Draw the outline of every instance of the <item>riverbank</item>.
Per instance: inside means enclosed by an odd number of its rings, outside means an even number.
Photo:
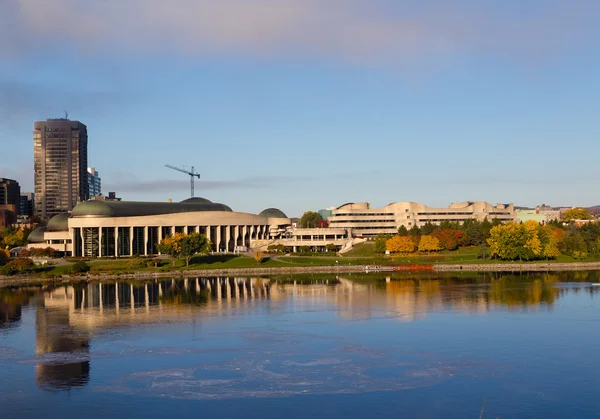
[[[338,266],[275,267],[265,268],[239,268],[183,270],[160,272],[153,272],[143,271],[128,273],[110,273],[74,275],[64,275],[60,277],[51,278],[20,276],[0,276],[0,287],[9,287],[38,284],[48,284],[65,283],[81,281],[106,281],[120,279],[127,279],[136,280],[161,278],[202,277],[214,277],[233,276],[238,277],[305,274],[315,273],[335,274],[360,272],[364,273],[369,266],[371,272],[377,272],[372,265],[342,265]],[[600,262],[573,262],[571,263],[514,263],[492,264],[444,264],[430,265],[425,269],[419,269],[419,271],[440,272],[532,272],[581,271],[600,270]]]

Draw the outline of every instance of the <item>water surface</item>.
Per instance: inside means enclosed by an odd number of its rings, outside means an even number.
[[[56,287],[0,289],[0,417],[9,417],[143,417],[178,417],[199,416],[276,418],[343,417],[477,418],[485,398],[485,417],[540,418],[599,417],[600,364],[598,327],[600,319],[599,278],[596,272],[568,272],[562,273],[508,275],[504,274],[392,275],[327,275],[263,278],[200,278],[76,284]]]

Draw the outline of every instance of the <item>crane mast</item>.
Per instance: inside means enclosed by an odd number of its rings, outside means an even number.
[[[174,166],[167,164],[166,163],[165,167],[184,173],[190,176],[191,197],[193,198],[194,196],[194,180],[196,177],[200,180],[200,174],[195,172],[193,165],[189,171],[185,169]]]

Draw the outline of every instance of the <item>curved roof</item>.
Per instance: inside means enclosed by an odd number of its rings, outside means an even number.
[[[213,202],[205,198],[199,197],[193,197],[184,200],[180,202],[183,203],[198,203],[209,204]]]
[[[71,216],[67,213],[63,213],[55,216],[50,219],[47,224],[47,231],[68,231],[68,220]]]
[[[48,229],[45,227],[40,227],[34,230],[28,235],[27,240],[28,243],[44,243],[45,241],[44,236],[44,232]]]
[[[281,210],[274,208],[269,208],[264,210],[259,214],[258,215],[263,217],[270,218],[288,218],[285,213],[284,214]]]
[[[226,205],[217,203],[193,202],[172,203],[170,202],[144,202],[122,201],[87,201],[77,205],[72,211],[72,217],[76,218],[81,217],[131,217],[179,213],[192,212],[202,212],[213,211],[232,212],[231,208]]]

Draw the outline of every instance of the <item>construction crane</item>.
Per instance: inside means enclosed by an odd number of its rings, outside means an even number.
[[[184,173],[189,175],[190,177],[191,191],[191,197],[194,198],[194,179],[196,176],[199,180],[200,178],[200,174],[195,172],[194,173],[194,168],[193,165],[189,171],[184,169],[167,164],[166,163],[165,167]]]

